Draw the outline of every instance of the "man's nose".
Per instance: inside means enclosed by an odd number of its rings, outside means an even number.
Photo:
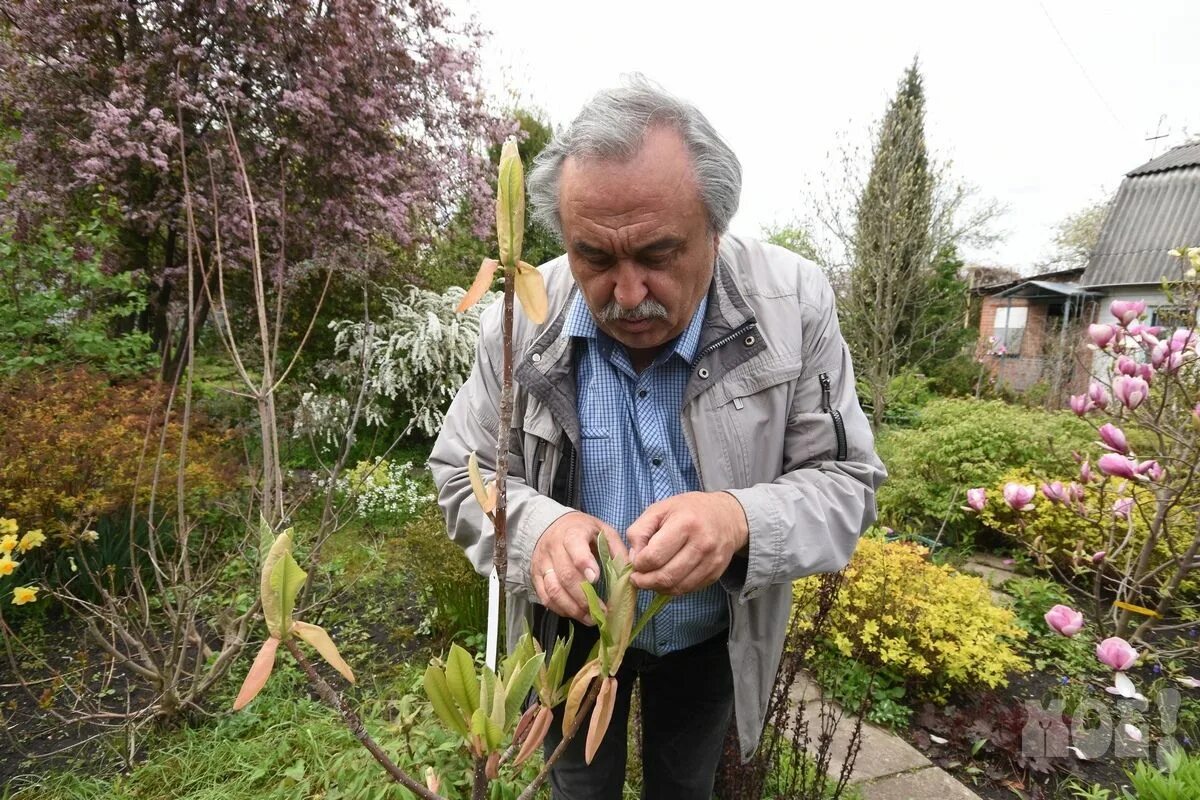
[[[647,297],[648,293],[641,270],[635,265],[623,260],[616,267],[615,282],[613,294],[615,300],[623,309],[632,309],[636,307]]]

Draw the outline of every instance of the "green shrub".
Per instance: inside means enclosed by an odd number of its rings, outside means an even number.
[[[886,429],[878,439],[878,450],[891,475],[878,494],[881,522],[905,532],[935,533],[945,520],[951,541],[971,540],[980,523],[962,510],[967,488],[993,485],[1007,471],[1018,466],[1049,472],[1061,469],[1063,463],[1070,463],[1071,451],[1083,448],[1095,438],[1091,426],[1066,412],[1046,412],[1020,408],[997,401],[980,401],[961,399],[942,399],[930,401],[921,411],[917,426],[910,429]]]
[[[864,536],[845,571],[845,578],[829,619],[829,644],[843,655],[892,672],[911,682],[922,695],[935,699],[944,698],[948,692],[1006,685],[1008,672],[1029,667],[1013,645],[1026,637],[1010,610],[993,605],[986,581],[926,561],[927,549],[905,542],[890,542]],[[810,577],[797,582],[795,596],[798,600],[809,593],[807,583],[817,579]],[[802,615],[810,612],[801,605],[796,612]]]

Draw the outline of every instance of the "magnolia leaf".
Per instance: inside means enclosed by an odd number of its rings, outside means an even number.
[[[275,539],[274,532],[268,523],[265,517],[260,516],[259,546],[258,546],[260,566],[264,565]]]
[[[516,717],[531,689],[544,661],[544,654],[538,654],[527,660],[505,683],[506,687],[506,723]]]
[[[551,709],[544,706],[534,706],[539,709],[530,727],[526,737],[513,763],[514,768],[519,767],[540,748],[550,727],[553,717]]]
[[[527,318],[534,324],[539,325],[545,322],[548,312],[548,297],[543,276],[537,268],[524,262],[520,262],[517,267],[515,277],[515,293]]]
[[[569,689],[564,710],[563,725],[564,734],[574,729],[575,721],[584,698],[592,680],[598,676],[600,671],[600,661],[593,659],[584,665],[573,678]]]
[[[597,594],[593,585],[582,581],[581,587],[587,601],[589,611],[599,629],[601,637],[607,647],[611,647],[613,643],[611,631],[609,627],[609,620],[602,602]]]
[[[471,733],[481,739],[485,746],[485,751],[489,752],[498,748],[502,741],[503,737],[502,731],[494,723],[482,708],[477,708],[472,714]]]
[[[501,265],[497,259],[484,258],[473,282],[456,308],[456,313],[462,313],[471,307],[490,289],[496,269]]]
[[[465,738],[469,735],[465,717],[456,706],[450,692],[445,673],[438,667],[431,664],[426,670],[423,683],[426,694],[437,715],[447,727]]]
[[[501,754],[498,750],[491,753],[488,758],[485,765],[485,774],[488,779],[493,781],[497,779],[499,775],[499,763]]]
[[[307,575],[299,566],[290,552],[290,535],[288,548],[274,564],[269,581],[272,594],[278,597],[280,620],[280,639],[289,632],[292,624],[292,614],[296,597],[307,579]]]
[[[520,259],[523,241],[525,206],[523,167],[515,139],[510,137],[503,145],[500,158],[496,205],[496,223],[501,263],[508,268],[515,267]]]
[[[493,699],[496,693],[496,677],[494,672],[489,668],[484,666],[479,684],[479,700],[478,707],[490,714],[493,708]]]
[[[570,625],[568,639],[558,638],[550,655],[548,665],[544,665],[543,669],[539,671],[538,682],[538,693],[541,704],[549,708],[554,708],[565,699],[564,677],[566,661],[573,642],[574,627]]]
[[[470,718],[474,711],[479,708],[478,703],[480,688],[473,661],[468,653],[458,645],[453,644],[447,659],[446,676],[451,696],[456,702],[466,718]]]
[[[535,640],[527,631],[522,635],[513,651],[504,660],[501,667],[501,674],[507,685],[513,674],[539,652]]]
[[[271,581],[277,564],[291,548],[290,529],[281,533],[276,537],[263,560],[260,581],[260,593],[264,617],[270,633],[274,638],[282,638],[284,625],[282,611],[282,604],[280,595],[272,589]]]
[[[660,611],[673,599],[671,595],[656,594],[646,610],[639,618],[632,632],[630,641],[636,638],[641,631],[659,611]]]
[[[233,706],[233,710],[239,710],[253,700],[265,685],[273,669],[276,653],[280,640],[273,636],[267,639],[256,656],[235,700]]]
[[[335,644],[327,632],[319,626],[301,621],[292,621],[291,630],[320,654],[324,660],[338,671],[351,684],[355,684],[355,677],[350,667],[341,656]]]
[[[501,678],[495,676],[494,681],[493,694],[491,700],[491,707],[490,718],[493,723],[503,731],[507,726],[507,693],[505,685]]]
[[[585,749],[585,763],[590,765],[603,739],[611,720],[616,699],[617,681],[615,677],[609,677],[604,679],[593,709]]]
[[[472,451],[469,456],[468,463],[468,471],[471,487],[476,500],[482,508],[485,514],[491,514],[495,507],[495,491],[489,492],[483,481],[479,467],[476,452]]]

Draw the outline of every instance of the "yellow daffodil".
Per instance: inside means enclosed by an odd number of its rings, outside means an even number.
[[[18,525],[15,519],[5,518],[0,517],[0,535],[15,535],[19,529]]]
[[[22,605],[36,601],[39,587],[25,586],[27,587],[18,587],[14,588],[12,602],[15,605]]]
[[[26,532],[19,542],[18,548],[21,553],[25,553],[35,548],[40,546],[46,541],[46,537],[40,529],[34,529]]]
[[[11,575],[15,569],[19,566],[20,562],[13,560],[10,555],[7,553],[0,557],[0,577]]]
[[[18,546],[18,540],[15,534],[7,534],[0,538],[0,553],[9,554]]]

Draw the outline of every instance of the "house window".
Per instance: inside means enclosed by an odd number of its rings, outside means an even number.
[[[1020,354],[1021,344],[1027,320],[1028,308],[1024,306],[1003,306],[996,309],[994,325],[995,351],[1010,356],[1016,356]]]
[[[1160,306],[1152,310],[1150,325],[1163,326],[1168,333],[1177,328],[1191,328],[1196,326],[1196,320],[1192,318],[1191,310],[1185,306]]]

